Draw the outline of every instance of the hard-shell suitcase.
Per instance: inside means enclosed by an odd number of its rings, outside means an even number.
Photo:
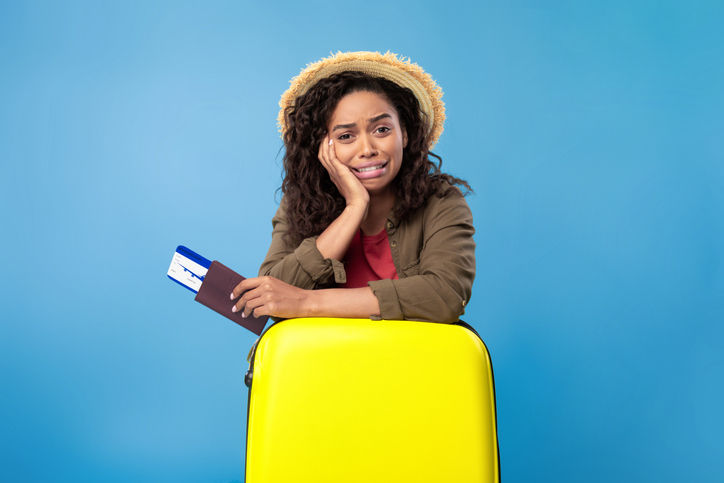
[[[273,325],[261,336],[251,354],[247,383],[250,387],[247,430],[246,483],[289,482],[339,483],[428,482],[499,482],[499,464],[493,375],[488,351],[479,336],[466,324],[445,324],[405,321],[375,321],[364,319],[305,318],[287,320]]]

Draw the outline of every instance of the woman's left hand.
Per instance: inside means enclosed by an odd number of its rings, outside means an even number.
[[[285,318],[302,317],[308,314],[311,291],[302,289],[286,283],[276,278],[268,276],[249,278],[242,281],[235,287],[231,295],[231,300],[241,297],[233,306],[232,312],[242,311],[242,318],[251,315],[255,317],[266,315]]]

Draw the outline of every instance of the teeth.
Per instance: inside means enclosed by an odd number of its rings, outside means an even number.
[[[381,169],[383,165],[376,165],[378,166],[373,166],[364,168],[360,168],[359,167],[358,172],[365,172],[374,170]]]

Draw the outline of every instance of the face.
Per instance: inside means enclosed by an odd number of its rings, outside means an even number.
[[[349,93],[341,99],[332,114],[328,126],[328,132],[334,143],[336,157],[349,168],[371,194],[378,194],[390,190],[392,182],[399,172],[403,156],[403,149],[407,143],[407,135],[401,126],[396,109],[382,96],[376,93],[365,91]]]

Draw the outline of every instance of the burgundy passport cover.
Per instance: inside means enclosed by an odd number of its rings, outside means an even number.
[[[234,322],[250,330],[256,334],[260,335],[268,319],[268,315],[257,318],[249,315],[245,318],[241,316],[241,311],[235,313],[231,311],[234,301],[230,300],[230,295],[235,287],[245,278],[235,272],[224,265],[217,261],[213,261],[195,298],[195,300],[205,305],[220,314],[228,318]]]

